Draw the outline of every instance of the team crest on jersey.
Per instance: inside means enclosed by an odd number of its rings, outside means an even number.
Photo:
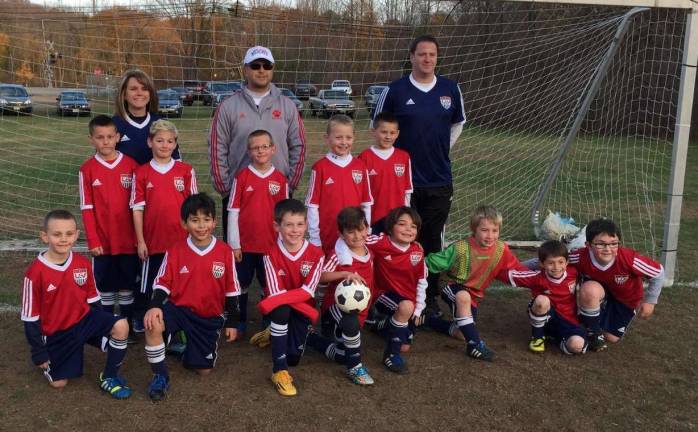
[[[175,177],[174,180],[174,184],[177,191],[182,192],[184,191],[184,186],[185,188],[184,182],[184,178],[182,177]]]
[[[615,283],[619,285],[623,285],[629,278],[629,275],[621,274],[623,275],[615,275],[614,277]]]
[[[269,181],[268,185],[269,191],[271,195],[275,195],[279,193],[281,188],[281,186],[278,182],[274,181]]]
[[[405,171],[405,165],[403,164],[394,164],[394,171],[396,175],[396,176],[401,177],[404,175]]]
[[[440,99],[441,104],[444,109],[448,109],[451,107],[452,103],[451,97],[449,96],[441,96]]]
[[[212,265],[212,272],[213,276],[217,279],[221,278],[224,274],[225,270],[225,266],[223,263],[214,261]]]
[[[132,182],[132,176],[127,174],[121,174],[120,178],[121,184],[124,188],[129,189],[131,188]]]
[[[305,277],[308,275],[314,263],[309,261],[303,261],[300,266],[300,271],[302,276]]]
[[[88,274],[87,269],[83,268],[77,268],[73,270],[73,274],[74,280],[79,286],[83,286],[87,282]]]
[[[281,117],[281,111],[277,109],[276,109],[272,111],[272,117],[275,119],[280,119]]]
[[[361,183],[361,182],[363,178],[363,172],[360,170],[352,170],[352,177],[353,181],[357,184]]]
[[[419,263],[423,256],[421,252],[414,252],[410,254],[410,261],[413,266],[415,266]]]

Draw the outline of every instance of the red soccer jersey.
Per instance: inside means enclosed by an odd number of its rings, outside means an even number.
[[[178,306],[190,308],[196,315],[207,318],[222,315],[225,309],[225,297],[240,295],[240,287],[237,279],[233,251],[226,243],[219,241],[214,237],[210,245],[202,251],[192,243],[191,238],[179,241],[168,249],[153,285],[153,289],[161,289],[169,295],[169,301]]]
[[[340,264],[336,253],[333,253],[325,263],[322,272],[328,272],[343,271],[354,272],[360,275],[366,281],[371,294],[371,302],[375,301],[376,297],[373,281],[373,254],[367,249],[366,254],[362,257],[351,252],[351,263],[344,264]],[[337,285],[342,281],[337,281],[329,284],[325,292],[322,304],[321,309],[324,312],[335,303],[335,292]],[[358,316],[360,324],[362,327],[368,314],[369,308],[360,312]]]
[[[406,200],[406,195],[413,192],[411,165],[409,154],[403,150],[394,148],[383,150],[372,147],[365,150],[359,155],[359,159],[364,161],[367,169],[371,192],[375,199],[372,209],[371,222],[373,224],[384,218],[392,209],[409,204]]]
[[[531,289],[531,293],[533,298],[539,295],[544,295],[549,298],[557,314],[573,324],[578,325],[576,296],[577,276],[577,272],[574,267],[568,266],[565,273],[561,278],[557,279],[552,278],[543,271],[531,271],[509,270],[509,279],[512,286],[524,287]]]
[[[593,280],[602,284],[616,300],[628,307],[634,309],[638,307],[642,301],[644,291],[643,286],[643,278],[654,278],[660,275],[663,270],[662,265],[642,255],[629,248],[619,247],[617,255],[614,261],[604,266],[597,262],[590,249],[585,247],[570,252],[570,264],[575,266],[581,276],[586,280]]]
[[[277,203],[289,196],[288,184],[284,175],[273,167],[263,175],[251,165],[242,170],[236,175],[231,191],[228,210],[239,212],[238,220],[239,245],[244,252],[266,253],[274,247],[277,235],[273,228],[274,208]],[[232,245],[237,246],[235,243],[238,239],[230,239]]]
[[[276,244],[263,259],[265,267],[266,279],[265,296],[272,296],[296,289],[303,289],[312,296],[307,302],[310,306],[315,307],[314,294],[321,275],[324,259],[324,255],[321,249],[305,241],[299,251],[292,253],[287,250],[279,237]]]
[[[133,175],[138,166],[135,161],[122,153],[118,153],[118,157],[113,162],[107,162],[97,154],[82,165],[79,171],[80,206],[89,250],[102,246],[104,254],[110,255],[127,254],[135,254],[137,245],[132,214],[129,204],[132,188]]]
[[[40,320],[41,330],[42,335],[49,336],[59,331],[68,329],[78,323],[89,311],[88,303],[93,303],[99,301],[100,297],[96,289],[91,263],[88,259],[79,254],[71,253],[64,265],[57,265],[50,262],[41,254],[32,262],[25,275],[24,281],[21,320],[30,322]]]
[[[367,245],[374,254],[374,282],[375,290],[378,295],[384,291],[394,292],[422,307],[424,302],[426,285],[422,286],[421,280],[427,281],[428,271],[424,261],[424,253],[420,243],[414,242],[405,248],[403,248],[393,243],[387,235],[382,234],[378,236],[370,236],[367,241]]]
[[[131,199],[131,208],[135,209],[142,208],[144,212],[143,231],[145,241],[150,255],[164,252],[177,241],[186,238],[187,234],[180,224],[180,209],[183,202],[189,195],[197,193],[197,185],[194,171],[191,166],[180,161],[172,160],[167,165],[159,165],[152,159],[150,162],[139,167],[134,174],[134,186]]]
[[[318,207],[320,238],[323,250],[328,254],[332,251],[338,237],[337,216],[342,209],[349,206],[372,205],[373,201],[365,165],[363,161],[354,157],[340,158],[330,153],[315,163],[312,169],[306,201],[306,207]]]

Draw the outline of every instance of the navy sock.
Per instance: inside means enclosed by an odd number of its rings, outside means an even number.
[[[580,320],[582,324],[586,327],[587,331],[594,333],[601,333],[600,316],[600,308],[592,309],[580,307]]]
[[[324,353],[327,358],[341,365],[346,365],[346,352],[343,344],[331,343],[327,348]]]
[[[438,332],[443,334],[450,335],[451,327],[453,322],[436,317],[432,315],[428,315],[425,324],[432,329]]]
[[[118,294],[119,314],[130,321],[133,315],[133,303],[134,301],[133,292],[129,290],[125,290],[123,291],[119,291]]]
[[[244,323],[247,321],[247,313],[248,297],[247,286],[241,291],[243,291],[238,298],[239,312],[239,322]]]
[[[320,353],[325,354],[328,347],[334,343],[330,339],[326,338],[319,334],[315,333],[309,333],[306,341],[306,345]]]
[[[360,346],[361,346],[360,333],[353,336],[348,336],[342,333],[342,337],[344,341],[345,351],[345,362],[347,369],[350,369],[361,363],[361,359]]]
[[[543,315],[538,315],[529,310],[529,319],[532,329],[532,337],[537,339],[538,338],[543,338],[545,335],[545,325],[550,317],[547,313]]]
[[[480,339],[479,334],[476,328],[475,323],[472,316],[468,317],[456,317],[455,322],[458,328],[462,333],[467,343],[476,345],[480,343]]]
[[[163,343],[156,346],[145,346],[146,355],[147,359],[151,366],[151,369],[154,374],[161,375],[167,377],[169,376],[167,367],[165,361],[165,344]]]
[[[114,310],[114,306],[117,298],[117,292],[100,292],[101,301],[101,305],[103,310],[112,314],[113,314]]]
[[[103,375],[106,378],[116,377],[119,369],[126,355],[127,339],[118,339],[110,338],[107,350],[107,358],[104,370]]]
[[[288,329],[288,324],[280,324],[272,321],[270,326],[272,353],[273,367],[273,372],[275,373],[281,370],[288,370],[287,355]]]
[[[391,354],[399,355],[402,344],[407,342],[409,334],[408,323],[406,322],[402,323],[397,321],[392,317],[391,317],[388,324],[387,337],[387,344],[385,353],[386,355]]]

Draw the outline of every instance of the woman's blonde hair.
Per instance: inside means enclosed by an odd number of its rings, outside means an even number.
[[[157,113],[158,107],[158,98],[153,81],[146,73],[138,69],[130,69],[124,73],[121,79],[118,92],[116,96],[116,114],[123,119],[128,119],[128,109],[127,102],[125,98],[126,88],[131,77],[135,79],[148,90],[150,96],[148,105],[146,107],[146,111],[153,113]]]

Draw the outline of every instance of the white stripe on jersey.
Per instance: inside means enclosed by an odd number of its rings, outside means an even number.
[[[644,274],[651,278],[656,278],[661,274],[663,269],[660,264],[659,268],[652,266],[647,263],[636,257],[633,261],[633,268]]]
[[[153,284],[153,290],[157,288],[163,290],[169,295],[171,291],[166,287],[159,283],[159,279],[162,277],[166,270],[167,265],[168,253],[166,252]],[[150,261],[150,256],[147,261],[149,267]],[[147,291],[141,291],[146,293]]]
[[[266,279],[267,287],[270,295],[279,293],[278,281],[277,279],[275,270],[268,255],[265,255],[263,258],[264,268],[265,266]]]
[[[80,209],[83,210],[93,207],[90,204],[89,208],[85,203],[84,184],[84,179],[82,171],[79,171],[78,176],[79,174],[79,189],[80,205]]]
[[[229,294],[231,295],[226,294],[226,296],[235,296],[241,294],[241,289],[237,275],[237,271],[235,265],[235,258],[234,253],[231,253],[231,264],[230,271],[232,271],[234,288],[234,293]]]
[[[311,278],[309,285],[301,287],[309,293],[314,297],[317,285],[319,281],[324,261],[324,257],[321,257],[319,261]]]
[[[132,209],[135,205],[135,201],[136,189],[136,176],[135,171],[132,177],[132,181],[131,194],[129,202],[129,205]]]
[[[578,251],[574,252],[569,254],[569,263],[577,264],[580,260],[580,252]]]
[[[338,259],[336,254],[333,254],[330,259],[326,262],[322,270],[324,272],[333,272],[335,271],[338,264]]]
[[[305,205],[307,206],[311,206],[310,202],[312,195],[313,197],[315,182],[316,172],[313,168],[313,170],[311,170],[311,175],[310,177],[308,190],[306,196]]]
[[[233,207],[233,203],[235,199],[235,194],[237,190],[237,185],[238,181],[236,177],[233,181],[231,189],[230,196],[229,194],[228,208],[227,208],[229,211],[234,209]]]
[[[198,186],[197,184],[195,172],[193,168],[191,170],[191,176],[190,193],[193,194],[197,194],[198,192]]]
[[[23,287],[23,302],[21,316],[22,321],[36,321],[39,319],[39,315],[31,316],[32,311],[33,297],[33,283],[30,278],[25,277]]]
[[[382,111],[385,100],[389,91],[389,87],[386,87],[380,95],[375,108],[373,117],[372,116],[371,121],[369,127],[369,128],[373,128],[373,118]]]

